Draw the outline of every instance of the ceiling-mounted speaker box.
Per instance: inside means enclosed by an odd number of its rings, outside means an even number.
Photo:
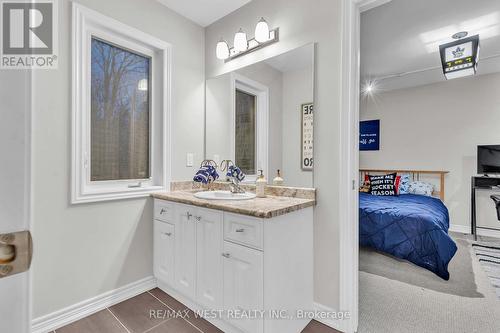
[[[479,43],[479,35],[469,37],[460,39],[440,46],[440,51],[443,73],[448,80],[472,75],[476,74],[479,57],[479,52],[480,48]]]

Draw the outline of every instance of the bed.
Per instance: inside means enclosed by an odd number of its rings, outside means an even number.
[[[440,188],[430,196],[407,194],[396,196],[376,196],[365,193],[359,193],[359,237],[360,245],[372,248],[409,261],[417,265],[429,270],[445,280],[449,279],[448,265],[457,250],[457,246],[448,234],[449,222],[448,210],[442,201],[444,197],[444,171],[387,170],[370,170],[363,169],[359,172],[363,180],[365,174],[397,173],[408,173],[414,180],[419,179],[423,173],[430,176],[434,174],[440,176]]]

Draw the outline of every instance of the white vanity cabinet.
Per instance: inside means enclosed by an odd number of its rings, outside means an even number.
[[[263,252],[227,241],[224,244],[224,308],[229,311],[236,309],[249,310],[264,310],[263,297]],[[246,332],[263,332],[263,320],[253,319],[235,319],[229,318],[230,323]]]
[[[195,220],[196,208],[180,204],[175,206],[174,213],[174,222],[176,230],[175,247],[174,274],[175,278],[174,287],[188,297],[195,298],[196,288],[195,290],[196,272],[196,222]]]
[[[223,302],[223,260],[222,253],[223,249],[222,224],[223,216],[222,212],[187,205],[170,203],[163,201],[155,200],[154,272],[157,279],[166,283],[185,295],[196,300],[201,304],[210,308],[222,308]],[[165,213],[168,209],[168,217]]]
[[[174,265],[175,243],[175,227],[173,223],[173,217],[171,213],[173,212],[173,205],[170,203],[162,201],[155,201],[154,214],[155,219],[154,224],[154,273],[156,277],[170,284],[174,284]]]
[[[209,309],[221,309],[223,306],[223,258],[222,254],[223,248],[222,226],[223,220],[223,212],[197,208],[197,219],[196,262],[197,271],[196,278],[196,299],[200,304]]]
[[[174,243],[175,235],[175,228],[173,224],[160,221],[154,221],[154,273],[156,277],[170,284],[174,284],[174,265],[175,241]]]
[[[184,204],[155,199],[154,271],[159,287],[194,310],[224,310],[222,318],[206,318],[226,333],[299,333],[308,323],[308,319],[298,319],[290,320],[269,315],[294,316],[297,310],[311,310],[313,306],[313,207],[306,208],[272,218],[259,218]],[[246,318],[249,314],[253,318]]]

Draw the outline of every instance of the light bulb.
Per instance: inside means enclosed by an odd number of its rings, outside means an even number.
[[[363,94],[369,95],[374,93],[377,87],[376,86],[376,82],[374,81],[366,81],[361,89]]]
[[[235,34],[234,41],[234,48],[236,51],[243,52],[247,50],[248,48],[248,43],[246,34],[240,27],[240,30]]]
[[[217,44],[216,49],[216,56],[218,59],[223,60],[228,59],[230,54],[229,48],[227,42],[221,39]]]
[[[269,40],[269,27],[265,19],[264,20],[263,16],[257,24],[255,31],[255,38],[259,43],[263,43]]]

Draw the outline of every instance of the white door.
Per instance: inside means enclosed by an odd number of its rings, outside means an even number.
[[[197,214],[196,218],[197,224],[197,301],[208,308],[213,309],[222,309],[223,301],[222,297],[223,293],[223,259],[222,255],[223,247],[223,233],[222,226],[223,216],[222,212],[205,209],[197,209]]]
[[[224,244],[224,307],[226,311],[244,311],[249,314],[253,313],[252,311],[263,309],[263,252],[225,241]],[[252,333],[258,333],[263,332],[263,320],[249,319],[233,319],[229,318],[232,324],[245,332]]]
[[[154,273],[156,278],[172,286],[174,282],[174,273],[175,229],[173,224],[156,220],[154,222]]]
[[[0,332],[7,332],[26,333],[30,331],[29,302],[30,296],[28,272],[11,275],[7,272],[14,273],[26,264],[26,257],[22,252],[21,245],[12,245],[19,241],[19,237],[7,234],[29,229],[30,157],[30,139],[31,135],[30,116],[30,106],[31,96],[29,72],[18,70],[0,70],[0,234],[5,236],[0,238],[0,257],[2,261],[0,265]],[[9,253],[15,253],[15,258]]]
[[[174,287],[180,292],[193,299],[195,298],[196,255],[196,222],[195,217],[196,209],[191,206],[176,204],[175,207],[175,229],[176,233],[175,248],[175,280]]]

